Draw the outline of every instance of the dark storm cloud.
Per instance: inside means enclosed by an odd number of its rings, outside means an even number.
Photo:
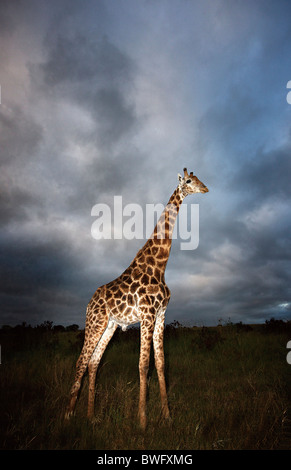
[[[39,224],[40,232],[33,236],[25,235],[24,232],[3,234],[1,238],[1,249],[0,262],[1,268],[0,279],[1,319],[2,323],[15,323],[29,320],[33,325],[49,319],[59,323],[59,318],[66,318],[66,322],[72,323],[76,322],[76,311],[80,326],[84,326],[86,304],[96,289],[96,277],[102,285],[106,279],[106,274],[98,275],[98,268],[102,267],[104,261],[102,255],[98,257],[95,269],[90,264],[94,258],[94,246],[91,242],[91,253],[83,249],[81,240],[76,244],[63,232],[56,233],[55,226],[50,232],[46,224]],[[30,227],[33,231],[33,221]],[[107,272],[104,265],[103,270]]]
[[[99,39],[86,37],[77,34],[72,38],[67,38],[60,35],[52,46],[48,45],[51,48],[47,62],[40,67],[43,69],[45,83],[51,86],[57,85],[63,82],[77,82],[79,86],[81,82],[93,79],[96,86],[108,83],[113,84],[127,81],[130,77],[133,65],[128,57],[123,53],[105,37]]]
[[[11,239],[2,241],[3,250],[0,257],[1,267],[1,280],[2,316],[3,322],[8,323],[10,318],[19,320],[23,314],[23,319],[29,316],[33,322],[38,322],[43,307],[50,296],[50,304],[54,296],[54,304],[59,296],[58,292],[61,285],[63,293],[67,291],[62,303],[66,303],[65,299],[69,292],[69,284],[72,283],[72,272],[76,272],[76,265],[69,254],[65,252],[63,243],[56,244],[56,240],[42,244],[40,240],[36,243],[26,240],[14,239],[12,244]],[[11,302],[12,297],[17,299],[16,303]],[[51,315],[57,315],[57,312],[51,311]]]
[[[169,308],[171,319],[177,318],[180,314],[182,319],[190,324],[212,324],[217,323],[219,319],[248,322],[260,322],[271,316],[283,316],[286,320],[290,315],[290,307],[287,302],[290,297],[290,259],[281,259],[274,254],[276,242],[272,240],[258,251],[259,245],[262,241],[261,236],[256,242],[249,236],[249,245],[239,246],[236,239],[232,244],[226,243],[219,257],[220,247],[213,247],[212,253],[200,264],[200,257],[193,256],[193,262],[188,258],[181,269],[175,270],[178,281],[177,285],[172,288],[172,298]],[[187,263],[187,271],[192,273],[190,280],[185,274],[185,263]],[[187,286],[191,287],[192,296],[187,296]],[[237,256],[233,256],[238,248]]]
[[[127,104],[123,95],[117,89],[102,89],[96,93],[91,104],[92,108],[92,112],[98,123],[99,138],[98,141],[101,145],[108,144],[112,142],[118,142],[121,137],[127,134],[136,122],[133,108]]]
[[[291,166],[289,140],[276,149],[265,151],[259,148],[252,157],[230,166],[230,169],[217,174],[217,179],[225,178],[222,185],[224,193],[225,204],[213,204],[206,213],[201,205],[200,213],[200,245],[194,253],[180,252],[175,255],[175,265],[169,261],[169,268],[175,270],[177,278],[181,277],[187,285],[187,277],[184,272],[186,264],[188,271],[194,275],[193,280],[189,281],[193,293],[185,305],[186,292],[178,280],[178,286],[174,286],[175,299],[169,307],[171,318],[176,318],[183,304],[181,317],[191,323],[204,323],[222,318],[226,321],[229,317],[234,321],[257,322],[273,316],[290,318],[290,265],[291,251],[290,186],[289,182]],[[215,177],[211,186],[215,192],[220,183],[214,184]]]
[[[3,36],[12,32],[15,28],[15,21],[13,20],[13,16],[12,12],[9,12],[9,3],[11,2],[3,0],[0,5],[0,35]]]
[[[93,121],[90,130],[83,131],[77,128],[72,132],[64,127],[63,132],[68,135],[71,143],[84,148],[84,156],[90,144],[92,156],[87,158],[87,162],[78,167],[79,183],[87,187],[87,195],[97,187],[101,193],[108,187],[107,175],[115,189],[118,193],[126,183],[128,172],[133,163],[143,166],[142,152],[135,148],[135,152],[127,143],[126,152],[122,146],[124,140],[129,141],[140,126],[135,111],[134,102],[130,97],[133,89],[136,66],[130,57],[113,44],[104,36],[85,37],[76,33],[70,38],[59,35],[56,40],[46,40],[47,54],[47,61],[41,64],[33,64],[29,66],[31,78],[41,95],[47,94],[52,101],[77,104],[76,113],[80,110],[82,120],[82,112],[87,113]],[[87,198],[81,186],[80,191]],[[75,199],[73,194],[70,201]]]
[[[283,147],[270,151],[258,150],[253,158],[239,166],[234,177],[230,182],[230,188],[234,191],[239,191],[245,193],[247,198],[252,197],[255,202],[277,197],[290,198],[291,196],[290,176],[291,172],[291,143],[287,141]]]
[[[285,2],[264,2],[264,9],[252,2],[221,2],[218,7],[211,2],[141,2],[68,2],[29,1],[19,7],[19,2],[1,2],[5,26],[0,33],[5,40],[1,55],[5,80],[5,100],[0,108],[1,169],[2,275],[1,294],[5,323],[28,321],[35,323],[50,319],[60,323],[82,323],[85,317],[85,307],[96,287],[115,278],[125,269],[143,244],[143,240],[93,240],[90,234],[92,205],[105,202],[112,208],[114,195],[122,195],[124,202],[166,203],[176,184],[176,173],[186,165],[211,188],[209,194],[190,198],[183,204],[200,203],[200,242],[197,250],[189,252],[179,250],[179,240],[174,240],[166,276],[172,295],[168,311],[168,321],[176,319],[191,323],[212,324],[230,315],[234,321],[263,321],[266,316],[289,313],[290,292],[289,287],[290,229],[288,203],[290,199],[290,140],[288,136],[288,109],[284,93],[289,74],[288,62],[290,41],[289,8]]]
[[[26,315],[31,317],[33,322],[60,314],[58,308],[69,318],[77,311],[82,315],[86,302],[97,286],[107,280],[101,255],[93,276],[88,277],[88,263],[91,259],[84,245],[79,248],[80,238],[91,231],[91,208],[97,202],[106,202],[106,191],[121,193],[128,176],[129,169],[133,166],[139,153],[129,149],[125,152],[119,145],[123,138],[134,128],[136,121],[134,109],[126,94],[132,85],[133,66],[132,61],[104,37],[95,41],[76,35],[71,40],[60,35],[56,41],[46,41],[47,61],[40,64],[29,62],[28,67],[33,92],[30,108],[12,107],[1,110],[1,127],[2,161],[5,171],[2,175],[1,199],[2,207],[1,214],[2,224],[6,223],[8,229],[2,231],[3,256],[1,260],[2,278],[1,288],[3,321],[8,322],[9,311],[13,322]],[[50,116],[53,111],[54,104],[75,105],[74,110],[78,121],[78,111],[88,113],[93,120],[89,131],[70,127],[70,122],[63,121],[52,133]],[[80,166],[66,150],[67,146],[86,149],[90,146],[91,150]],[[72,292],[72,285],[74,292],[78,288],[78,300]],[[45,111],[43,115],[39,113],[38,106]],[[110,257],[110,249],[103,251]],[[13,294],[16,300],[13,306]],[[121,258],[118,252],[116,259]]]
[[[1,290],[10,294],[14,290],[21,295],[28,292],[36,291],[41,287],[45,287],[49,288],[58,286],[60,283],[65,284],[74,264],[68,253],[65,254],[64,246],[62,242],[57,244],[55,239],[48,242],[35,244],[28,241],[22,244],[12,244],[7,240],[3,245],[4,249],[1,255],[1,264],[4,269],[1,280]]]
[[[1,156],[1,163],[11,166],[17,161],[24,164],[32,157],[35,152],[37,146],[40,142],[42,137],[42,127],[37,123],[19,107],[15,106],[11,108],[0,108],[0,120],[1,132],[0,136]],[[17,169],[21,172],[21,167]]]
[[[134,68],[133,62],[126,54],[122,52],[105,37],[94,40],[77,34],[71,39],[59,36],[55,44],[49,46],[49,56],[47,61],[38,68],[43,74],[41,88],[45,84],[51,94],[54,90],[57,95],[74,102],[75,101],[89,112],[96,123],[96,131],[99,145],[113,145],[118,142],[120,138],[128,133],[133,127],[136,121],[133,105],[129,101],[127,96],[132,83]],[[31,66],[31,73],[37,73],[37,67]],[[94,137],[89,135],[90,140]]]
[[[37,150],[42,138],[42,127],[30,117],[25,114],[20,107],[4,108],[0,108],[0,137],[1,159],[1,173],[0,180],[1,184],[0,195],[1,210],[0,215],[0,219],[2,227],[10,221],[16,218],[20,221],[28,217],[29,209],[35,208],[40,205],[40,201],[36,201],[33,194],[26,185],[25,178],[27,164],[33,162]]]
[[[38,210],[40,209],[41,205],[40,201],[36,201],[33,195],[27,190],[19,189],[18,187],[14,187],[10,179],[10,182],[6,180],[6,189],[3,184],[0,193],[0,205],[1,203],[0,221],[2,228],[7,224],[13,220],[17,219],[20,224],[29,217],[29,212],[34,208]]]

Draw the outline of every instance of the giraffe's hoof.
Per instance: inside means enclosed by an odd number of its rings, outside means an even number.
[[[140,423],[140,428],[141,432],[145,432],[146,428],[146,423]]]
[[[68,409],[65,413],[64,417],[65,421],[69,421],[70,419],[73,415],[73,411],[69,410]]]
[[[93,423],[95,420],[95,416],[93,412],[89,412],[88,414],[87,412],[87,417],[88,421]]]
[[[94,416],[90,417],[87,417],[89,422],[93,427],[98,425],[99,426],[101,421],[100,417]]]
[[[173,421],[170,415],[164,417],[164,421],[167,425],[171,426],[173,423]]]
[[[139,419],[139,426],[142,431],[145,431],[147,423],[147,420],[145,416],[140,416]]]

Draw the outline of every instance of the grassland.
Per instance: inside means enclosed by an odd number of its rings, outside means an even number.
[[[96,390],[95,419],[93,424],[86,419],[88,376],[84,377],[82,388],[75,415],[70,422],[64,422],[64,413],[74,374],[74,367],[82,345],[83,333],[79,331],[62,331],[48,323],[39,328],[21,327],[0,329],[0,339],[2,355],[0,369],[0,416],[1,420],[0,449],[37,449],[170,450],[227,449],[291,449],[291,366],[286,362],[287,343],[291,338],[290,324],[273,321],[259,326],[233,325],[229,324],[212,328],[184,328],[176,324],[167,327],[165,334],[166,375],[172,423],[164,423],[161,419],[158,383],[153,358],[150,366],[148,396],[148,425],[145,434],[138,428],[137,415],[139,380],[138,373],[139,331],[134,329],[125,332],[117,331],[103,357],[97,376]]]

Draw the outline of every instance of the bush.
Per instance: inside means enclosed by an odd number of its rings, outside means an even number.
[[[281,319],[279,319],[271,318],[270,320],[266,320],[265,323],[265,329],[267,333],[276,333],[291,332],[291,321],[286,321],[286,322]]]
[[[192,345],[196,348],[200,349],[201,350],[212,350],[216,345],[220,343],[224,340],[221,335],[220,331],[216,329],[208,328],[203,326],[200,330],[195,331],[195,337],[192,341]]]
[[[249,325],[245,324],[241,322],[237,323],[236,322],[235,327],[237,332],[246,332],[253,331],[253,328]]]

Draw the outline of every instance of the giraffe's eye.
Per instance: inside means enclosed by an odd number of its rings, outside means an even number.
[[[189,180],[186,180],[186,184],[187,184],[191,183],[191,179],[187,179]]]

